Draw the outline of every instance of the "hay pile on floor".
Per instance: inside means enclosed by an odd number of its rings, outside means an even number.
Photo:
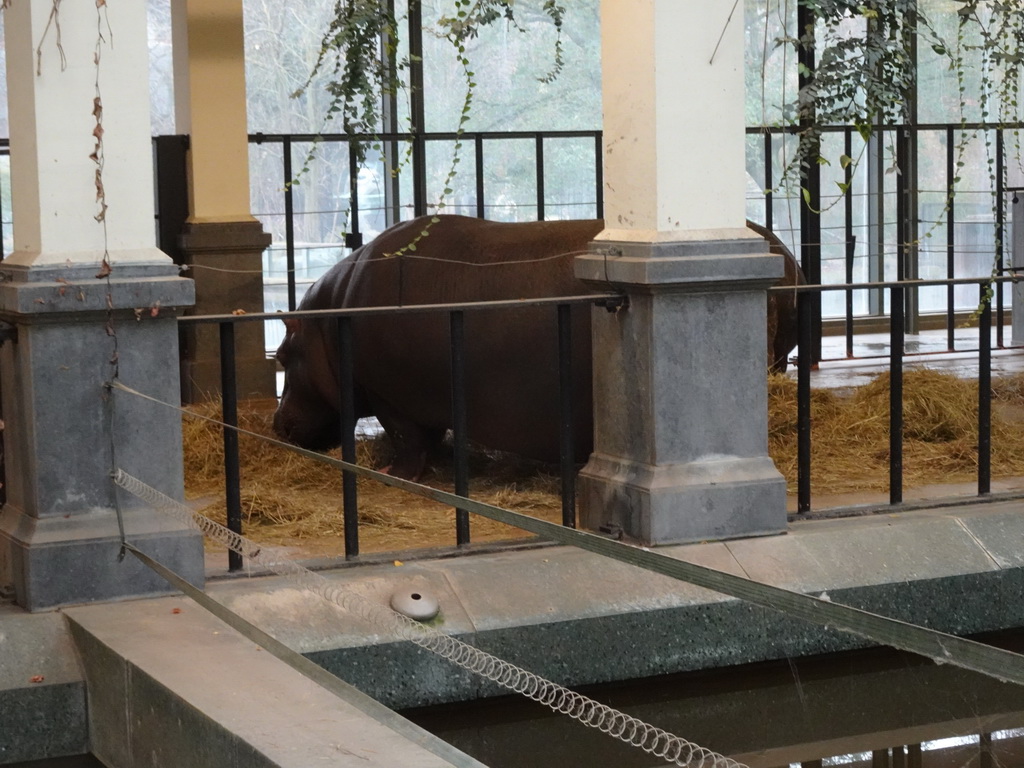
[[[864,386],[847,391],[812,390],[811,483],[814,493],[830,494],[888,490],[889,458],[889,373],[883,373]],[[969,482],[977,478],[977,382],[926,369],[905,372],[903,408],[904,417],[903,474],[905,488],[938,483]],[[1024,376],[1014,376],[993,381],[992,434],[992,477],[1024,476],[1024,431],[1017,422],[1024,411]],[[769,378],[769,453],[785,477],[790,492],[795,494],[797,481],[797,401],[796,382],[780,374]]]
[[[243,529],[248,537],[271,544],[286,545],[300,541],[306,554],[340,554],[343,528],[340,471],[249,435],[240,434],[239,443]],[[361,553],[413,548],[455,545],[455,510],[364,478],[357,479],[359,503]],[[474,451],[471,456],[471,497],[552,521],[562,519],[558,479],[537,465],[508,456]],[[222,522],[225,518],[222,433],[214,422],[188,415],[182,420],[187,498],[197,501],[203,514]],[[239,427],[257,434],[273,436],[272,419],[275,402],[247,402],[239,404]],[[357,444],[357,462],[377,469],[390,463],[390,447],[385,436],[360,440]],[[471,535],[474,542],[523,537],[525,532],[478,517],[471,517]],[[422,482],[452,492],[454,485],[450,454],[436,457]],[[219,420],[221,404],[212,402],[189,407],[193,413]]]
[[[247,435],[240,436],[243,524],[247,535],[269,544],[300,544],[306,554],[339,554],[343,533],[339,471]],[[847,391],[812,390],[812,487],[815,495],[888,490],[888,374],[882,374],[866,386]],[[904,484],[906,488],[936,483],[973,481],[977,470],[977,383],[926,369],[904,374]],[[361,552],[454,545],[454,510],[362,478],[358,480]],[[506,456],[475,452],[471,455],[472,497],[552,521],[561,519],[556,470]],[[198,499],[205,515],[224,520],[222,435],[219,426],[195,417],[184,418],[186,492],[190,499]],[[994,381],[992,477],[1024,476],[1024,376]],[[795,494],[797,479],[797,421],[796,383],[779,374],[769,379],[769,452]],[[239,415],[242,428],[270,436],[274,402],[241,404]],[[516,529],[471,516],[472,540],[478,542],[528,535]],[[358,461],[377,469],[390,461],[386,438],[381,437],[358,442]],[[423,482],[449,491],[453,487],[450,454],[436,459]],[[219,403],[195,406],[196,413],[219,418]]]

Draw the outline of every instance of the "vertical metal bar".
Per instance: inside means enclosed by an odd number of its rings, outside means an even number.
[[[383,154],[384,172],[384,207],[385,223],[388,228],[400,221],[401,185],[398,175],[391,173],[391,169],[397,169],[399,164],[398,140],[390,138],[381,142]],[[397,134],[399,130],[399,107],[397,91],[382,95],[382,134]],[[397,71],[398,64],[394,36],[384,32],[382,36],[382,50],[386,51],[382,57],[388,76],[393,76]],[[395,17],[395,0],[387,0],[387,12],[391,17]]]
[[[905,169],[907,158],[906,147],[907,135],[905,127],[897,127],[896,132],[896,165],[900,172],[896,174],[896,205],[897,239],[896,248],[897,252],[896,275],[896,281],[904,281],[907,277],[907,240],[905,228],[907,213],[906,197],[908,190]]]
[[[768,230],[772,230],[773,226],[774,213],[773,208],[773,195],[772,190],[774,185],[772,156],[773,146],[772,134],[767,131],[764,134],[764,150],[763,154],[764,160],[765,220],[765,226]]]
[[[234,324],[231,320],[219,323],[220,337],[221,390],[222,402],[222,422],[226,425],[223,429],[223,436],[225,471],[225,494],[227,514],[226,527],[235,533],[242,534],[238,432],[231,427],[238,427],[235,355]],[[243,564],[242,557],[238,552],[228,551],[228,571],[236,571],[241,569]]]
[[[3,210],[0,206],[0,262],[5,258],[4,246],[3,223]],[[0,151],[0,157],[6,156],[9,157],[9,150],[5,142]],[[1,195],[0,199],[2,199]]]
[[[571,306],[566,304],[559,304],[557,308],[558,333],[559,397],[560,462],[562,510],[562,526],[576,528],[575,467],[574,445],[575,425],[573,414],[573,391]]]
[[[425,111],[423,57],[422,9],[420,0],[409,0],[408,8],[409,52],[409,90],[412,143],[413,202],[414,214],[419,217],[427,213],[427,181],[424,133],[425,129]]]
[[[486,218],[485,203],[484,162],[484,155],[483,138],[481,134],[476,134],[474,139],[476,178],[476,206],[477,210],[476,214],[478,218]]]
[[[886,219],[885,196],[886,167],[884,133],[880,124],[868,141],[868,181],[869,254],[868,281],[885,281],[885,223]],[[885,312],[885,289],[880,287],[869,292],[869,314],[881,317]]]
[[[297,307],[296,291],[295,266],[294,205],[292,183],[293,179],[292,160],[292,145],[290,137],[285,136],[282,143],[283,158],[285,222],[286,252],[288,307],[291,312]]]
[[[811,330],[813,305],[810,291],[800,291],[797,296],[798,320],[798,419],[797,423],[798,441],[798,513],[806,513],[811,511],[811,394],[810,377],[812,365],[812,335]]]
[[[955,157],[955,139],[954,130],[951,126],[946,129],[946,146],[947,210],[946,235],[947,242],[946,257],[946,279],[953,279],[955,275],[955,188],[956,184]],[[947,347],[948,351],[955,351],[955,287],[952,283],[946,286],[946,303]]]
[[[454,452],[454,490],[456,495],[468,497],[468,445],[465,391],[464,328],[464,313],[460,311],[452,311],[449,316],[450,328],[452,389],[452,421]],[[469,514],[464,510],[456,508],[456,544],[462,546],[470,543]]]
[[[996,764],[993,754],[993,742],[991,733],[981,733],[979,736],[979,759],[978,768],[993,768]]]
[[[846,188],[844,196],[845,252],[845,282],[852,285],[854,276],[854,265],[856,242],[853,233],[853,194],[852,190],[853,172],[853,164],[849,163],[845,168],[844,181]],[[853,289],[845,289],[845,320],[846,352],[847,358],[852,358],[854,353],[853,342],[854,335],[853,316]],[[853,157],[852,140],[852,128],[846,127],[844,134],[844,151],[847,158]]]
[[[890,504],[900,504],[903,500],[903,364],[904,342],[904,310],[905,304],[904,289],[902,285],[893,285],[890,291],[890,478]]]
[[[801,127],[806,130],[800,134],[800,142],[810,142],[808,166],[801,170],[801,182],[805,189],[806,204],[799,207],[801,232],[801,264],[808,283],[816,285],[821,283],[821,225],[820,220],[821,200],[821,166],[813,160],[820,154],[820,138],[810,131],[814,118],[812,113],[801,118]],[[816,69],[816,44],[813,36],[816,24],[816,12],[808,3],[797,3],[797,24],[800,36],[810,36],[810,43],[806,46],[801,46],[797,54],[800,67],[798,79],[800,90],[813,87],[813,73]],[[821,293],[810,293],[812,322],[809,349],[812,363],[816,364],[821,358]]]
[[[595,183],[596,205],[596,217],[600,219],[604,217],[603,176],[603,132],[598,132],[595,137]]]
[[[917,744],[907,745],[907,755],[908,759],[907,764],[907,768],[922,768],[923,750],[922,752],[921,744]]]
[[[978,495],[984,495],[990,493],[991,469],[991,375],[992,311],[991,296],[988,290],[989,286],[982,284],[980,288],[981,313],[979,319],[979,348],[978,455]]]
[[[360,230],[360,205],[358,189],[359,166],[355,140],[347,141],[349,160],[349,180],[350,214],[349,231],[346,236],[345,241],[346,247],[354,249],[362,246],[362,236]]]
[[[995,274],[1000,276],[1004,275],[1004,240],[1006,231],[1004,214],[1005,194],[1003,179],[1004,157],[1004,138],[1002,130],[996,129],[996,160],[995,183],[996,209],[995,236],[996,240],[995,267]],[[1004,300],[1002,283],[995,283],[993,287],[996,300],[996,312],[995,323],[997,348],[1004,348]]]
[[[421,133],[415,132],[412,136],[413,149],[412,154],[413,190],[413,207],[414,215],[418,217],[427,214],[427,187],[425,145],[425,138]]]
[[[542,135],[538,133],[535,138],[535,162],[536,184],[537,214],[537,220],[542,222],[545,218],[545,195],[544,172],[544,144]]]
[[[339,368],[339,406],[342,461],[356,464],[355,428],[356,424],[353,367],[354,353],[351,317],[341,316],[336,319],[338,338]],[[344,541],[346,559],[353,558],[359,555],[359,533],[357,487],[357,477],[351,470],[342,470]]]

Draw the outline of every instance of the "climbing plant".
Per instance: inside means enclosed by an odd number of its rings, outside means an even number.
[[[795,34],[780,36],[774,44],[789,47],[798,55],[812,50],[818,58],[812,67],[799,63],[802,84],[784,113],[801,140],[783,172],[783,184],[794,182],[814,164],[829,164],[833,159],[820,154],[823,127],[852,124],[866,142],[881,124],[912,124],[913,91],[917,74],[914,46],[931,48],[957,76],[961,121],[965,128],[959,139],[957,167],[963,167],[965,149],[978,132],[966,130],[969,101],[979,100],[981,122],[1001,127],[1020,119],[1019,84],[1024,58],[1024,18],[1018,0],[951,0],[944,9],[956,15],[955,34],[943,35],[918,0],[797,0],[800,6],[810,11],[811,22]],[[980,61],[981,86],[978,94],[967,94],[966,75]],[[837,160],[844,166],[858,161],[842,154]],[[846,192],[846,184],[837,182],[841,192]],[[997,172],[990,152],[992,175]]]
[[[359,162],[366,159],[367,144],[363,139],[380,131],[383,97],[410,91],[409,72],[418,61],[410,55],[400,56],[402,20],[386,0],[337,0],[322,39],[318,56],[305,82],[292,96],[302,96],[317,76],[329,73],[325,87],[330,96],[321,132],[330,125],[340,123],[341,131],[353,137]],[[514,0],[452,0],[451,12],[440,16],[434,33],[448,41],[465,86],[465,93],[456,133],[460,138],[470,118],[476,81],[467,46],[486,26],[504,23],[524,33],[517,21]],[[552,65],[549,71],[537,79],[548,83],[559,75],[564,65],[561,33],[566,9],[555,0],[544,0],[542,10],[556,30]],[[457,140],[449,181],[457,164],[460,145]],[[314,146],[298,178],[302,176],[316,151]],[[410,123],[412,130],[424,129]],[[452,192],[446,182],[445,194]]]

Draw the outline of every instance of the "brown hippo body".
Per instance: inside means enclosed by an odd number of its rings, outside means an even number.
[[[603,227],[602,220],[501,223],[459,216],[441,216],[412,250],[394,256],[427,227],[427,217],[394,226],[332,268],[311,287],[300,303],[299,310],[489,301],[589,294],[595,291],[573,277],[573,256],[584,252]],[[465,314],[467,421],[469,438],[483,445],[543,461],[558,460],[558,370],[555,307],[526,307],[509,309],[469,311]],[[390,471],[399,477],[416,478],[423,470],[427,453],[451,425],[449,318],[445,312],[353,317],[355,399],[358,416],[376,416],[394,444],[395,458]],[[285,371],[285,388],[273,423],[279,435],[301,446],[321,450],[340,443],[337,334],[335,320],[287,318],[287,334],[277,353]],[[573,351],[577,457],[585,457],[591,451],[592,433],[590,306],[573,307]],[[795,344],[795,313],[786,302],[773,302],[776,319],[769,318],[769,358],[776,368],[785,368],[785,357]],[[787,283],[800,279],[795,262],[778,240],[761,229],[775,252],[787,255]]]

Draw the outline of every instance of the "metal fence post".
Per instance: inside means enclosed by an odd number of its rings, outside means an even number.
[[[223,439],[225,468],[225,494],[227,514],[226,524],[228,529],[242,535],[240,484],[240,470],[238,436],[237,394],[234,339],[234,323],[230,321],[219,322],[220,338],[221,390],[222,402]],[[241,554],[229,549],[228,556],[228,569],[233,572],[241,569],[243,564]]]
[[[463,311],[452,311],[449,316],[450,327],[452,391],[452,424],[454,448],[454,486],[456,495],[469,497],[468,476],[468,445],[466,403],[465,398],[464,315]],[[460,546],[470,543],[469,512],[456,508],[456,543]]]
[[[336,320],[338,333],[340,408],[342,460],[352,464],[356,464],[355,429],[356,421],[355,410],[353,363],[353,346],[351,318],[340,315]],[[349,470],[343,470],[342,478],[343,486],[343,510],[345,555],[347,559],[359,556],[359,535],[357,481],[355,474]]]
[[[557,308],[558,332],[560,463],[562,511],[562,525],[572,528],[576,527],[575,469],[574,440],[573,392],[571,307],[566,304],[559,304]]]
[[[811,394],[810,377],[813,360],[812,348],[813,344],[812,317],[813,309],[812,294],[808,291],[802,291],[797,293],[798,327],[798,414],[797,418],[798,450],[798,513],[807,513],[811,511]]]
[[[991,385],[992,303],[989,284],[982,283],[980,287],[979,354],[978,449],[978,495],[990,494],[991,476]]]
[[[902,285],[892,285],[890,292],[890,477],[890,504],[900,504],[903,500],[903,363],[904,341],[904,290]]]

